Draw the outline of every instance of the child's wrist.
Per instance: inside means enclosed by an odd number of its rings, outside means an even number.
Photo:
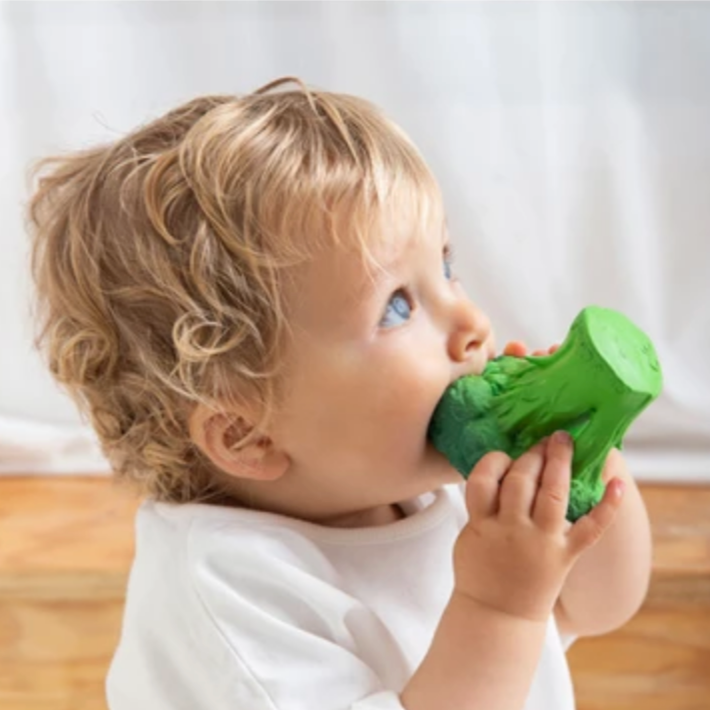
[[[553,610],[553,605],[539,605],[538,609],[533,609],[529,606],[523,611],[522,607],[517,609],[509,608],[501,604],[494,604],[473,596],[463,590],[455,588],[450,601],[452,607],[460,607],[462,612],[468,615],[478,614],[499,617],[503,620],[522,622],[530,624],[546,624]]]

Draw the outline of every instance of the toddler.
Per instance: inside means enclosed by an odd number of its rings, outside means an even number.
[[[191,100],[115,142],[42,162],[29,210],[40,329],[38,339],[54,375],[87,414],[118,479],[134,483],[145,496],[136,520],[136,545],[120,640],[107,677],[108,707],[119,710],[571,710],[575,702],[564,650],[574,637],[603,633],[622,625],[642,603],[650,571],[649,527],[643,503],[618,451],[607,461],[603,502],[572,526],[565,519],[573,447],[563,434],[554,435],[514,461],[499,452],[484,457],[465,482],[426,438],[430,418],[445,389],[460,376],[480,372],[496,353],[490,321],[466,295],[454,273],[441,193],[425,162],[405,134],[370,103],[352,96],[309,89],[297,79],[284,78],[245,96],[213,95]]]

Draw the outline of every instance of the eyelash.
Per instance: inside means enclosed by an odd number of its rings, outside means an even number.
[[[443,256],[444,264],[451,270],[454,260],[454,249],[452,244],[448,243],[444,246],[443,252]],[[452,272],[449,278],[454,279]]]

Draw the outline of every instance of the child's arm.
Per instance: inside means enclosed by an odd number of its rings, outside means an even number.
[[[467,481],[466,496],[469,521],[460,534],[454,550],[455,591],[443,615],[427,655],[400,695],[402,705],[408,710],[439,710],[446,707],[458,710],[523,710],[538,663],[547,624],[564,582],[578,556],[605,535],[619,505],[620,494],[616,484],[608,487],[600,504],[570,527],[565,518],[569,494],[572,448],[569,438],[557,435],[535,447],[514,462],[500,452],[487,455],[476,466]]]
[[[555,609],[555,615],[561,633],[576,635],[597,635],[616,629],[628,621],[640,607],[647,593],[651,569],[651,532],[645,504],[620,452],[614,448],[608,457],[603,476],[605,484],[614,477],[624,480],[625,494],[614,522],[598,545],[589,549],[577,560],[566,579]]]
[[[443,615],[428,653],[421,665],[400,695],[402,705],[408,710],[440,710],[445,707],[460,710],[522,710],[539,660],[546,629],[546,622],[518,617],[480,604],[468,597],[454,593]]]

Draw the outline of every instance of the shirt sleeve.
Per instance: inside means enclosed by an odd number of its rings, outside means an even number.
[[[565,652],[567,652],[569,649],[578,638],[576,635],[568,635],[560,634],[561,643]]]
[[[210,654],[221,660],[220,677],[231,679],[224,686],[223,702],[215,707],[213,698],[209,710],[337,710],[405,710],[398,696],[410,672],[396,643],[378,617],[339,585],[337,572],[310,541],[284,532],[282,538],[255,534],[212,536],[207,540],[194,534],[189,549],[188,568],[195,595],[195,616],[219,652]]]

